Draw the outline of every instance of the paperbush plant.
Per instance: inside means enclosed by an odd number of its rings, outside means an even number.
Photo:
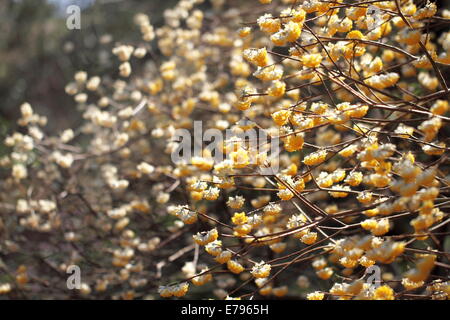
[[[449,166],[448,157],[448,85],[446,81],[450,59],[450,12],[429,2],[418,4],[410,0],[382,1],[254,0],[247,6],[237,1],[212,1],[206,6],[202,0],[181,0],[174,8],[164,11],[165,26],[153,28],[150,16],[143,13],[134,18],[143,38],[140,44],[116,43],[111,50],[117,61],[118,75],[94,75],[86,71],[77,72],[66,88],[74,103],[84,119],[81,125],[53,136],[45,131],[46,118],[36,114],[29,103],[22,104],[18,130],[4,139],[9,152],[0,162],[5,177],[1,186],[0,245],[4,277],[0,278],[0,293],[10,297],[73,297],[122,299],[172,297],[235,299],[289,297],[313,299],[448,299],[450,288],[448,281]],[[193,141],[201,151],[173,162],[184,142],[177,138],[183,128],[192,134],[196,120],[206,129],[236,134],[217,143],[214,154],[203,139]],[[249,130],[258,130],[279,143],[280,153],[270,157],[266,144],[238,138]],[[67,266],[80,265],[83,284],[76,291],[66,289]],[[378,282],[367,281],[367,270],[380,270]],[[217,161],[217,150],[223,153],[225,159]],[[444,25],[446,29],[438,34],[435,27]]]

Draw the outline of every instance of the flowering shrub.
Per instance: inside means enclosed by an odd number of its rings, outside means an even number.
[[[1,255],[6,276],[0,279],[0,292],[12,298],[65,296],[102,297],[121,299],[167,297],[231,298],[300,296],[311,300],[334,299],[448,299],[450,292],[448,277],[448,194],[449,190],[448,133],[448,86],[444,77],[450,60],[450,32],[432,33],[433,25],[449,24],[450,13],[429,2],[419,7],[412,1],[259,1],[255,22],[233,2],[212,1],[212,8],[204,9],[201,0],[181,0],[176,7],[165,12],[166,25],[156,29],[146,14],[137,14],[135,20],[143,37],[141,45],[117,44],[111,51],[117,58],[118,77],[93,75],[81,70],[66,87],[66,93],[72,96],[84,119],[80,127],[52,136],[45,132],[46,118],[35,114],[29,103],[21,105],[20,129],[4,140],[10,152],[0,160],[5,178],[1,186]],[[218,162],[207,143],[193,139],[201,151],[173,162],[173,154],[179,154],[184,141],[177,140],[179,129],[192,129],[195,121],[202,121],[203,128],[234,132],[235,136],[215,143],[226,157]],[[251,139],[240,139],[240,135],[255,128],[280,142],[281,151],[277,157],[269,156],[265,142],[251,148]],[[82,283],[78,291],[66,291],[67,266],[80,264]],[[375,266],[381,269],[379,283],[367,281],[365,271]]]

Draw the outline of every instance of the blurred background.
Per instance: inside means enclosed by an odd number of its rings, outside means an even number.
[[[91,76],[109,71],[116,72],[116,66],[110,50],[114,42],[136,43],[141,35],[133,22],[133,16],[139,12],[145,12],[150,16],[152,24],[159,27],[163,21],[163,10],[174,5],[178,0],[22,0],[0,0],[0,140],[19,116],[19,106],[25,101],[30,102],[37,113],[47,116],[49,120],[48,130],[59,131],[72,126],[77,122],[79,115],[75,110],[73,100],[64,91],[65,84],[71,80],[77,70],[87,70]],[[66,27],[67,9],[71,5],[78,5],[81,10],[81,30],[70,30]]]

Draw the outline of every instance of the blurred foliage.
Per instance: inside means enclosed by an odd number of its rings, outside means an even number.
[[[106,72],[116,67],[111,65],[110,52],[106,52],[104,43],[110,41],[114,34],[114,41],[122,41],[133,42],[139,35],[133,22],[133,16],[139,12],[148,13],[156,27],[162,23],[162,12],[168,7],[173,6],[176,0],[158,1],[120,0],[98,0],[91,6],[82,11],[81,20],[81,30],[68,30],[66,26],[66,9],[58,8],[44,0],[6,0],[0,2],[0,73],[0,118],[3,118],[2,125],[13,125],[13,120],[19,117],[19,105],[25,101],[31,102],[37,112],[49,118],[49,128],[55,132],[75,124],[79,116],[78,112],[72,112],[73,105],[69,97],[64,92],[64,87],[77,70],[88,70],[92,74]],[[3,133],[0,129],[0,138]]]

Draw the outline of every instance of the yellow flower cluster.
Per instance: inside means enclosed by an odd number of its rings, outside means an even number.
[[[206,232],[200,232],[193,236],[194,241],[199,245],[203,246],[216,240],[217,240],[218,236],[218,232],[216,228]]]
[[[440,36],[430,33],[434,23],[450,16],[429,2],[420,6],[411,0],[368,2],[264,0],[250,4],[242,2],[211,1],[212,7],[201,5],[202,0],[182,0],[164,13],[164,26],[152,26],[149,16],[140,14],[135,17],[143,43],[130,45],[122,41],[106,52],[117,61],[118,75],[113,77],[77,72],[65,90],[81,113],[83,126],[50,135],[44,129],[47,119],[36,114],[28,102],[20,106],[19,131],[5,138],[6,155],[0,158],[1,172],[6,174],[0,187],[0,228],[6,252],[30,251],[30,245],[16,239],[28,239],[30,230],[48,234],[48,250],[62,253],[50,262],[63,270],[76,259],[87,259],[77,251],[92,245],[109,254],[88,277],[81,292],[86,295],[102,292],[118,299],[141,296],[150,277],[172,285],[158,287],[161,298],[186,296],[190,282],[196,286],[211,284],[195,294],[213,295],[221,299],[242,295],[282,297],[297,294],[309,300],[338,299],[394,300],[410,297],[401,288],[418,291],[417,297],[448,299],[448,281],[429,282],[433,268],[443,268],[435,233],[448,222],[449,152],[447,140],[449,117],[448,87],[444,69],[450,62],[450,32],[444,30]],[[383,271],[382,282],[378,287],[364,282],[359,271],[376,265]],[[262,10],[256,21],[242,23],[244,8],[251,9],[257,3]],[[16,283],[31,291],[25,266],[17,272]],[[299,277],[294,265],[299,265],[305,273],[297,282],[302,291],[293,290],[289,277]],[[0,294],[11,294],[15,284],[0,284]],[[171,282],[179,273],[160,270],[170,266],[170,271],[180,269],[186,278]],[[57,247],[62,231],[68,246]],[[411,267],[409,252],[420,252]],[[193,249],[194,260],[182,263]],[[407,261],[409,269],[399,274]],[[342,276],[346,283],[334,282]],[[199,121],[204,132],[198,134]],[[153,261],[163,261],[153,268]]]
[[[189,283],[181,283],[176,285],[170,286],[160,286],[158,290],[161,296],[162,297],[166,298],[174,296],[177,297],[181,297],[185,295],[188,291],[189,287]]]

